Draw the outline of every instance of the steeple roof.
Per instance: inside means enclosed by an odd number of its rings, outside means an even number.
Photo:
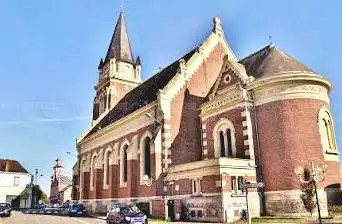
[[[258,78],[266,76],[274,75],[285,72],[313,72],[312,70],[284,52],[277,47],[271,44],[264,48],[254,53],[239,61],[239,62],[245,66],[247,74]]]
[[[134,61],[129,39],[125,22],[123,12],[121,12],[118,19],[108,50],[106,56],[105,61],[106,63],[109,59],[114,58],[124,60],[129,62],[134,63]]]

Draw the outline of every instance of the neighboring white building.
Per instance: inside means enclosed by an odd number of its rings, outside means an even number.
[[[18,161],[5,159],[0,159],[0,203],[11,203],[13,207],[20,208],[31,208],[32,192],[32,175],[27,172],[27,171]]]
[[[68,185],[60,191],[58,193],[58,199],[61,204],[67,203],[69,200],[69,203],[72,199],[71,200],[72,189],[72,185],[70,185],[72,184]]]

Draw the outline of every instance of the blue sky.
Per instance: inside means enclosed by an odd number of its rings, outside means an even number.
[[[89,0],[57,0],[53,1],[35,0],[27,1],[12,0],[0,2],[0,93],[1,97],[0,106],[0,157],[18,159],[32,174],[37,167],[45,175],[39,180],[48,193],[49,178],[54,161],[58,156],[64,160],[66,173],[70,175],[75,158],[66,154],[66,151],[75,151],[75,139],[89,126],[94,92],[93,88],[97,78],[97,66],[100,59],[105,55],[120,9],[121,2],[110,0],[95,1]],[[275,44],[283,50],[326,77],[333,82],[332,101],[338,144],[342,142],[341,92],[338,87],[342,85],[341,73],[342,55],[342,31],[341,27],[342,17],[342,1],[290,0],[285,1],[215,0],[175,0],[171,1],[149,0],[126,0],[124,7],[126,21],[134,55],[141,57],[143,68],[143,79],[147,78],[160,66],[165,66],[203,41],[210,32],[212,25],[212,17],[216,15],[221,18],[227,40],[237,56],[241,58],[268,44],[268,36],[272,36]]]

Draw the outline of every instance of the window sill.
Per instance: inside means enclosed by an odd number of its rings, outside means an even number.
[[[192,193],[192,197],[193,196],[197,197],[202,196],[202,192],[198,192],[200,193]]]
[[[231,193],[231,197],[246,197],[246,193],[240,192],[237,193],[233,192]]]
[[[123,188],[123,187],[127,187],[127,182],[122,182],[124,183],[120,183],[120,187]]]

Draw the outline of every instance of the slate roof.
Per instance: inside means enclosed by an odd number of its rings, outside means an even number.
[[[14,160],[4,159],[0,159],[0,171],[7,172],[25,173],[29,173],[28,172],[18,161]]]
[[[313,72],[312,70],[284,52],[277,47],[271,44],[239,61],[239,62],[245,66],[247,74],[256,77],[254,78],[259,78],[267,76],[271,76],[283,72],[287,72],[302,71]]]
[[[134,63],[134,58],[132,52],[125,22],[123,13],[121,12],[118,19],[108,50],[105,58],[105,62],[107,62],[110,58],[114,58],[124,60],[129,62]]]
[[[63,185],[70,185],[72,182],[69,177],[65,176],[61,175],[63,176],[60,176],[60,184]]]
[[[159,90],[164,88],[175,75],[179,67],[179,59],[178,59],[158,73],[153,76],[126,94],[106,116],[88,133],[86,137],[87,137],[95,133],[101,128],[103,128],[111,124],[129,114],[149,104],[157,99],[157,94]],[[186,62],[187,62],[196,51],[197,47],[182,57]]]

